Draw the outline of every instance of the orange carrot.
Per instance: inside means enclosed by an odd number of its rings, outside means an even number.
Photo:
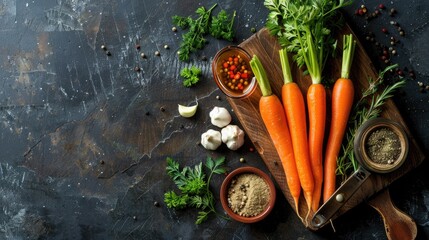
[[[352,34],[344,36],[343,53],[343,58],[341,76],[335,83],[332,92],[332,109],[330,130],[325,154],[324,171],[324,175],[323,198],[325,203],[332,195],[336,188],[336,172],[338,155],[341,149],[343,139],[348,122],[349,115],[353,105],[354,95],[354,88],[353,83],[349,78],[350,67],[352,62],[356,43],[353,39]]]
[[[286,176],[286,181],[290,192],[294,200],[296,211],[299,216],[298,207],[301,187],[295,162],[294,154],[288,126],[283,107],[279,98],[273,94],[264,69],[260,61],[257,56],[254,56],[250,63],[251,68],[254,73],[262,92],[262,96],[259,102],[259,107],[260,113],[266,128],[271,138],[279,156]]]
[[[309,135],[308,140],[309,152],[311,163],[312,170],[314,178],[314,186],[312,206],[313,211],[317,211],[319,207],[320,200],[322,195],[323,175],[323,145],[325,129],[326,113],[326,93],[325,89],[323,85],[319,83],[312,83],[308,89],[307,94],[307,102],[309,118]]]
[[[282,94],[283,106],[285,110],[287,121],[289,125],[295,159],[300,181],[308,207],[308,214],[311,208],[313,199],[314,181],[311,165],[308,146],[306,116],[306,110],[303,95],[298,85],[292,81],[292,76],[291,76],[287,53],[285,49],[279,51],[284,78],[284,84],[282,87]]]

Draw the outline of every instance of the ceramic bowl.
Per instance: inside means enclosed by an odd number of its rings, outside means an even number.
[[[212,70],[214,79],[217,85],[222,92],[229,97],[234,98],[244,98],[252,94],[256,88],[257,84],[256,78],[254,78],[249,64],[251,57],[244,49],[238,46],[227,46],[217,52],[212,62]],[[222,65],[231,57],[237,57],[242,60],[240,60],[240,65],[244,65],[249,74],[246,73],[247,77],[246,79],[241,78],[235,79],[233,85],[231,86],[232,79],[228,78],[230,69],[226,68]],[[238,86],[234,84],[239,84],[242,83],[239,89],[230,89],[236,87]],[[235,69],[235,74],[237,73]]]
[[[229,173],[222,183],[220,193],[220,197],[222,205],[227,214],[233,219],[240,222],[247,223],[254,223],[260,221],[268,216],[274,207],[276,196],[276,190],[273,182],[269,176],[261,170],[257,168],[253,167],[241,167]],[[254,174],[262,178],[268,186],[270,195],[268,202],[264,210],[255,216],[242,216],[234,212],[229,205],[228,200],[229,196],[228,192],[234,179],[235,179],[242,174]]]

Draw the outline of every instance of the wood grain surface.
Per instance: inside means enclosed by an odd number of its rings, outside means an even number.
[[[261,94],[259,87],[254,93],[245,99],[228,99],[230,104],[251,140],[289,203],[294,206],[293,201],[287,186],[281,162],[259,114],[258,105]],[[388,100],[384,106],[382,116],[394,120],[403,125],[409,137],[410,147],[407,160],[402,167],[393,172],[386,174],[372,174],[369,178],[354,195],[338,212],[333,218],[335,219],[384,188],[405,174],[419,165],[424,159],[424,155],[415,140],[411,134],[393,101]],[[274,93],[280,96],[281,88],[283,84],[283,78],[278,53],[280,47],[276,39],[270,35],[266,29],[262,29],[245,41],[239,45],[252,55],[258,55],[266,70]],[[376,79],[378,75],[373,66],[368,56],[360,43],[358,42],[354,58],[350,77],[355,82],[356,94],[355,99],[360,95],[361,89],[368,87],[368,78]],[[292,64],[292,72],[294,79],[302,89],[304,96],[311,81],[308,75],[304,76],[301,70],[297,68],[295,64]],[[327,63],[326,67],[332,72],[332,78],[335,79],[339,76],[341,65],[341,57],[337,58]],[[307,208],[303,196],[301,196],[298,213],[301,216],[306,216],[307,212]],[[329,118],[330,104],[328,99],[327,104],[328,117],[327,122],[327,126],[329,126]],[[352,32],[350,28],[346,26],[344,33]],[[329,100],[330,93],[328,88],[327,95]],[[303,224],[307,225],[304,220]]]

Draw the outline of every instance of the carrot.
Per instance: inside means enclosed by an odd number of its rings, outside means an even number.
[[[311,165],[308,146],[306,116],[306,110],[303,96],[299,87],[292,79],[287,53],[285,49],[281,49],[279,52],[284,78],[284,84],[282,87],[282,96],[283,106],[285,110],[287,121],[289,125],[295,159],[300,181],[308,208],[308,215],[312,206],[314,185],[314,180]]]
[[[336,188],[336,172],[338,155],[341,149],[341,146],[348,122],[349,115],[353,105],[354,97],[354,88],[353,83],[349,76],[350,69],[353,58],[356,43],[353,39],[352,34],[344,36],[342,65],[341,76],[335,83],[332,92],[332,107],[330,131],[326,147],[324,167],[324,174],[323,197],[325,203],[333,194]]]
[[[312,170],[314,178],[314,186],[312,206],[313,211],[317,211],[319,207],[320,200],[322,195],[323,175],[323,150],[326,116],[326,92],[324,87],[322,84],[313,82],[308,89],[307,94],[307,102],[309,118],[309,133],[308,140],[309,152],[311,163]]]
[[[279,98],[273,94],[264,69],[256,54],[249,63],[254,73],[262,92],[262,96],[259,102],[259,110],[265,126],[280,158],[286,177],[286,181],[290,192],[294,200],[296,211],[299,216],[298,207],[301,187],[295,162],[295,159],[289,129],[283,107]]]

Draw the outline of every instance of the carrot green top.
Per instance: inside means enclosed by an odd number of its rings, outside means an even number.
[[[269,81],[267,78],[267,76],[264,68],[258,57],[255,54],[250,62],[250,65],[258,83],[262,92],[263,97],[264,96],[268,96],[272,95],[272,92]]]
[[[281,49],[280,51],[279,49],[280,60],[283,74],[284,82],[285,84],[293,82],[290,66],[286,49]]]
[[[353,38],[352,34],[348,34],[350,35],[344,35],[343,40],[343,56],[342,61],[341,78],[349,79],[350,70],[353,59],[355,48],[356,42]]]
[[[322,72],[328,56],[332,53],[336,45],[336,40],[331,30],[338,25],[339,21],[336,17],[339,9],[351,3],[351,0],[341,0],[337,1],[325,0],[265,0],[264,4],[269,10],[266,26],[270,33],[278,38],[280,45],[289,52],[294,53],[294,60],[299,67],[306,66],[308,72],[314,84],[320,83],[322,79]]]

